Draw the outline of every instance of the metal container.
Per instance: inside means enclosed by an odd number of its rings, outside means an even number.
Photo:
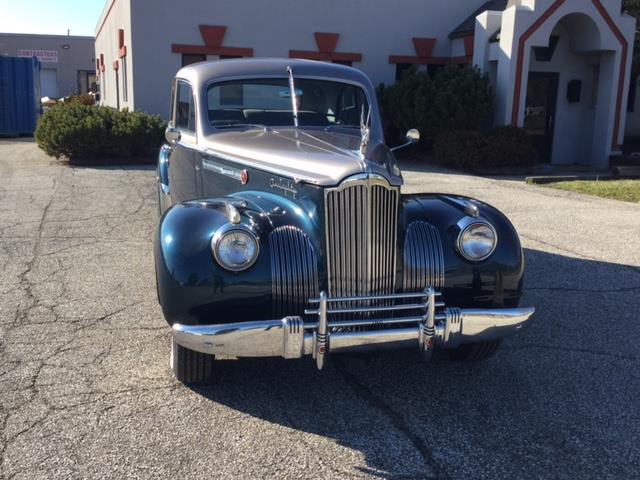
[[[0,135],[9,136],[32,135],[35,129],[37,119],[41,111],[40,100],[40,62],[33,58],[24,58],[4,57],[0,56]]]

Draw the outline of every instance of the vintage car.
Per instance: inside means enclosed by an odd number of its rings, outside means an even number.
[[[176,377],[184,383],[202,383],[212,379],[215,357],[283,357],[291,360],[311,355],[320,370],[331,353],[412,346],[429,359],[434,349],[448,349],[454,358],[480,360],[493,355],[502,338],[520,330],[534,313],[534,308],[518,308],[522,290],[524,268],[522,247],[515,229],[503,214],[483,202],[451,194],[402,194],[403,179],[392,150],[385,145],[375,90],[367,77],[355,68],[320,62],[285,59],[255,59],[203,62],[180,69],[173,83],[171,119],[159,157],[157,176],[161,218],[154,243],[158,298],[172,335],[171,364]],[[407,135],[407,145],[419,139],[415,129]]]

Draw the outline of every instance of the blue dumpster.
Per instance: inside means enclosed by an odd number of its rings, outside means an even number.
[[[35,129],[37,119],[41,111],[40,98],[40,63],[34,58],[24,58],[4,57],[0,56],[0,135],[7,136],[32,135]]]

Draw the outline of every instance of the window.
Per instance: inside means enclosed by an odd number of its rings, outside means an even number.
[[[95,71],[85,70],[77,70],[77,80],[78,88],[77,92],[80,94],[86,94],[90,92],[96,92],[96,76]]]
[[[206,61],[207,58],[205,54],[182,54],[182,67],[183,67],[196,63]]]
[[[128,94],[127,73],[127,64],[126,57],[122,57],[121,61],[122,67],[122,86],[123,100],[124,102],[128,102]]]
[[[119,82],[118,69],[114,70],[115,81],[116,95],[116,107],[119,111],[120,107],[120,93]]]
[[[176,117],[175,124],[176,128],[192,131],[195,131],[195,110],[191,86],[185,82],[179,81],[177,85],[176,106]]]
[[[230,128],[241,125],[254,124],[269,126],[292,126],[294,122],[291,93],[287,78],[255,79],[224,82],[210,86],[207,93],[208,114],[211,125],[217,128]],[[298,112],[298,122],[299,126],[316,127],[339,126],[352,129],[357,126],[358,134],[362,115],[366,116],[368,111],[368,102],[364,92],[359,86],[333,81],[298,78],[295,82],[295,100]]]

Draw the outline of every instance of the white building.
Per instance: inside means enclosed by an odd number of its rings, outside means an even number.
[[[180,2],[165,0],[108,0],[96,29],[96,68],[100,76],[103,102],[114,107],[127,107],[167,116],[171,78],[181,66],[198,61],[242,57],[292,57],[347,63],[366,72],[375,83],[392,84],[402,71],[415,63],[431,70],[448,63],[475,64],[489,74],[496,91],[496,125],[512,124],[525,127],[545,157],[553,163],[607,166],[610,155],[620,151],[628,119],[628,134],[640,134],[640,115],[626,115],[636,19],[622,12],[621,0],[398,0],[394,1],[336,0],[187,0]]]

